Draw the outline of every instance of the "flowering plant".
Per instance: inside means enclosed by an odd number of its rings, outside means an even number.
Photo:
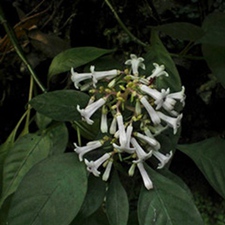
[[[95,122],[91,118],[96,111],[101,108],[100,125],[100,132],[99,139],[88,142],[85,146],[79,146],[75,143],[75,151],[79,156],[79,160],[83,161],[84,155],[97,149],[101,149],[102,156],[94,161],[92,156],[89,161],[86,157],[84,160],[88,171],[92,173],[96,176],[100,175],[99,167],[103,165],[105,170],[102,176],[103,180],[107,181],[114,161],[128,164],[130,168],[128,172],[129,176],[133,176],[135,167],[138,168],[143,180],[145,186],[148,190],[153,188],[153,184],[144,167],[144,162],[154,156],[158,161],[157,169],[162,169],[170,159],[173,153],[170,149],[164,154],[160,152],[161,145],[157,138],[160,133],[170,127],[173,129],[173,133],[176,134],[182,117],[175,109],[178,102],[184,105],[184,87],[178,92],[170,93],[170,88],[158,90],[155,84],[156,79],[160,79],[163,76],[169,76],[165,69],[164,65],[159,66],[157,63],[153,63],[155,68],[149,76],[139,74],[139,67],[145,70],[144,59],[131,53],[131,58],[124,63],[132,67],[124,71],[120,71],[116,69],[98,72],[94,71],[94,66],[90,66],[91,73],[86,73],[80,74],[71,70],[72,75],[71,78],[74,84],[77,89],[88,89],[92,95],[87,105],[84,109],[80,109],[80,105],[77,105],[77,109],[86,123],[91,125]],[[80,85],[81,81],[86,81],[84,85]]]
[[[70,68],[69,78],[73,84],[71,90],[59,90],[37,95],[29,103],[37,112],[35,121],[39,129],[36,133],[29,133],[18,139],[15,143],[10,141],[14,138],[18,128],[14,130],[9,138],[1,148],[6,149],[10,148],[9,153],[5,160],[3,194],[0,202],[4,210],[8,197],[15,192],[9,212],[8,220],[13,223],[20,221],[26,223],[36,217],[35,221],[50,220],[54,224],[61,224],[67,220],[66,224],[86,224],[93,215],[93,219],[100,214],[103,221],[99,224],[148,224],[152,221],[161,224],[172,219],[180,221],[185,216],[188,221],[195,221],[195,224],[201,224],[201,218],[187,187],[179,178],[168,170],[171,161],[175,151],[180,132],[180,127],[182,116],[182,110],[185,104],[185,88],[181,84],[178,73],[170,58],[165,59],[165,64],[157,64],[160,60],[152,61],[154,51],[147,53],[144,58],[131,54],[129,59],[125,59],[122,71],[115,60],[113,64],[110,59],[106,69],[96,70],[93,64],[87,64],[99,58],[112,51],[90,47],[71,49],[64,53],[66,61],[71,50],[76,55],[82,54],[84,58],[87,50],[92,58]],[[58,61],[62,60],[60,55],[55,57],[48,72],[51,76],[62,69]],[[67,219],[58,210],[44,217],[51,207],[62,208],[61,202],[65,202],[63,211],[67,210]],[[80,65],[88,65],[89,71],[82,73],[75,71]],[[73,141],[69,142],[68,123],[73,131]],[[33,203],[33,197],[38,201],[33,211],[29,209]],[[177,203],[188,206],[181,211]],[[12,174],[22,173],[22,177],[16,175],[12,180]],[[26,212],[30,213],[25,217],[20,217]],[[47,208],[43,207],[43,202],[47,202]],[[172,203],[175,197],[177,202]],[[70,152],[64,153],[65,149]]]

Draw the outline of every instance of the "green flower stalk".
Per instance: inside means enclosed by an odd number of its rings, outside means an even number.
[[[104,71],[95,71],[92,65],[90,69],[90,73],[78,73],[71,69],[71,78],[76,88],[82,90],[87,88],[92,96],[89,102],[85,108],[81,109],[79,105],[77,107],[82,119],[89,125],[93,125],[94,121],[90,118],[98,111],[102,112],[98,119],[101,121],[99,130],[102,135],[102,139],[89,142],[84,146],[79,146],[75,143],[75,151],[79,156],[80,161],[84,161],[87,166],[87,170],[97,176],[99,176],[105,167],[102,178],[105,182],[109,179],[111,170],[115,162],[124,165],[126,162],[130,167],[128,172],[129,176],[133,176],[136,167],[138,168],[144,184],[148,190],[153,188],[153,184],[147,172],[144,167],[144,163],[154,158],[158,160],[158,165],[157,169],[163,168],[170,160],[172,156],[171,148],[166,154],[160,153],[161,145],[156,136],[166,129],[173,129],[173,133],[176,134],[181,122],[182,117],[182,113],[176,110],[176,106],[179,102],[184,107],[185,96],[184,91],[184,86],[179,92],[171,93],[170,88],[158,90],[155,81],[159,76],[168,77],[169,75],[165,70],[165,66],[152,63],[155,68],[148,76],[140,74],[139,68],[145,70],[144,59],[131,53],[131,59],[126,60],[125,64],[131,67],[122,71],[115,69]],[[93,151],[98,151],[99,159],[94,157]]]

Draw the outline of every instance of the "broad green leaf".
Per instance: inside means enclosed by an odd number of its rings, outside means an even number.
[[[181,83],[179,74],[173,60],[161,41],[158,36],[157,32],[153,31],[152,30],[151,41],[151,46],[150,48],[144,57],[145,61],[144,62],[146,66],[146,74],[149,76],[154,68],[155,67],[151,64],[156,63],[162,66],[162,63],[165,67],[165,71],[167,71],[169,75],[169,77],[162,76],[158,78],[157,79],[157,85],[159,89],[163,88],[167,88],[169,87],[171,91],[180,91],[181,89]]]
[[[0,145],[0,195],[2,192],[2,186],[3,186],[2,182],[3,178],[2,179],[3,173],[3,169],[4,161],[9,150],[9,149],[13,147],[16,137],[18,129],[20,126],[22,122],[26,116],[27,114],[27,110],[21,117],[17,124],[4,143]]]
[[[138,204],[138,216],[140,225],[150,225],[148,224],[160,225],[164,224],[171,225],[203,225],[203,222],[199,213],[191,197],[188,192],[175,182],[167,178],[156,172],[146,165],[146,169],[153,182],[153,189],[148,190],[143,186],[140,193]]]
[[[77,110],[77,105],[80,105],[81,108],[85,107],[90,97],[86,94],[78,91],[72,90],[58,90],[60,91],[55,91],[46,93],[39,95],[31,100],[30,103],[33,108],[40,113],[41,113],[57,121],[69,121],[76,120],[81,118],[80,114]]]
[[[103,207],[100,207],[96,212],[84,220],[83,219],[81,224],[78,220],[78,223],[75,219],[70,225],[109,225],[109,223],[106,215],[104,211]]]
[[[57,123],[46,130],[50,130],[49,131],[47,134],[51,143],[51,149],[49,153],[50,154],[59,154],[63,153],[66,149],[68,143],[69,137],[69,135],[68,130],[65,124],[66,123]]]
[[[225,47],[225,39],[224,41],[225,33],[225,14],[221,12],[215,12],[208,15],[203,22],[202,27],[205,33],[203,37],[197,42],[200,43],[205,44],[216,45],[221,47]]]
[[[11,207],[9,212],[8,221],[10,225],[26,224],[27,225],[41,225],[45,224],[64,225],[69,225],[78,212],[81,206],[85,196],[87,188],[87,178],[86,171],[84,164],[80,163],[77,157],[74,153],[67,153],[65,154],[55,155],[46,159],[35,165],[23,179],[17,191],[13,197]]]
[[[225,88],[225,62],[224,64],[225,56],[225,46],[221,46],[208,44],[202,44],[202,52],[205,59],[207,63],[213,74],[217,77],[218,81],[220,81],[224,88]]]
[[[116,171],[114,171],[111,177],[111,179],[106,196],[106,212],[110,225],[127,225],[128,218],[129,212],[129,204],[127,194],[120,181],[118,175]]]
[[[182,40],[196,41],[197,40],[203,36],[204,32],[202,28],[190,23],[182,22],[176,22],[172,23],[164,24],[153,28],[159,31],[161,31],[170,36],[177,39]]]
[[[84,65],[106,54],[108,54],[113,52],[116,50],[108,49],[104,49],[93,47],[78,47],[76,48],[72,48],[65,51],[59,54],[55,57],[53,59],[51,64],[49,68],[49,73],[48,71],[49,78],[52,76],[63,72],[70,71],[71,68],[76,68],[80,66]]]
[[[14,145],[9,151],[6,158],[4,163],[3,174],[3,186],[2,197],[0,202],[0,206],[8,196],[15,192],[18,186],[22,179],[29,170],[38,162],[45,158],[49,155],[64,151],[65,149],[65,140],[67,141],[68,136],[62,137],[61,131],[66,132],[65,128],[62,124],[61,127],[58,123],[58,126],[54,126],[47,130],[39,134],[38,133],[30,134],[25,135],[16,141]],[[62,138],[60,146],[56,146],[58,138]],[[69,135],[65,133],[64,135]]]
[[[225,159],[225,140],[219,137],[213,137],[200,142],[194,143],[192,144],[178,145],[178,149],[190,157],[196,164],[201,171],[212,186],[224,199],[225,197],[225,163],[224,165]]]
[[[38,112],[37,112],[35,116],[35,121],[39,129],[42,130],[46,128],[47,128],[47,127],[52,121],[52,119]]]
[[[97,211],[100,206],[102,205],[105,195],[106,189],[106,185],[104,181],[103,181],[98,177],[96,177],[92,175],[90,175],[88,181],[88,186],[87,193],[85,197],[84,201],[80,210],[77,216],[74,220],[74,225],[76,224],[78,225],[82,223],[83,225],[83,220],[91,215],[96,211]]]
[[[179,177],[167,169],[162,169],[157,171],[159,172],[159,173],[164,176],[168,178],[177,184],[187,192],[187,194],[190,194],[188,195],[192,196],[191,190],[189,188],[183,180]]]
[[[91,64],[95,66],[95,70],[98,71],[102,71],[115,69],[119,69],[124,66],[124,65],[120,63],[120,62],[115,59],[114,59],[112,55],[105,55],[107,56],[103,56],[97,59],[92,62],[91,63]],[[85,65],[85,71],[90,71],[90,62],[86,67]]]

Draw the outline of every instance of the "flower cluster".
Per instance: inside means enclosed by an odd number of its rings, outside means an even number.
[[[82,109],[77,104],[77,108],[83,120],[88,124],[92,125],[95,121],[90,118],[101,109],[101,114],[99,114],[100,124],[101,138],[89,142],[84,146],[79,146],[74,142],[75,151],[79,156],[79,160],[85,162],[88,171],[92,173],[96,176],[100,176],[103,169],[102,179],[106,181],[109,178],[111,169],[115,161],[123,163],[127,163],[130,167],[128,174],[132,177],[137,167],[139,171],[145,186],[148,190],[154,187],[152,182],[144,166],[144,162],[148,159],[154,158],[158,160],[158,169],[163,168],[173,155],[170,149],[166,155],[160,152],[161,146],[156,136],[168,128],[173,129],[173,133],[176,135],[182,116],[176,109],[177,104],[184,104],[185,97],[183,86],[180,91],[171,93],[170,88],[158,90],[155,81],[158,77],[169,76],[165,69],[164,65],[152,64],[155,68],[149,76],[139,75],[139,68],[145,69],[144,59],[131,53],[131,58],[124,63],[131,66],[130,70],[121,71],[116,69],[98,72],[94,70],[94,66],[90,66],[90,73],[78,73],[71,69],[71,78],[74,83],[76,89],[88,90],[92,95],[86,107]],[[96,159],[85,157],[86,154],[100,149],[102,153],[100,157]]]

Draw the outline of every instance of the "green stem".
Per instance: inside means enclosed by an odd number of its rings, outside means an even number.
[[[140,40],[136,37],[129,31],[125,25],[121,20],[117,13],[114,9],[110,2],[108,1],[110,0],[105,0],[106,4],[108,5],[115,17],[118,22],[123,29],[130,37],[133,41],[139,44],[144,47],[147,47],[148,45]]]
[[[28,104],[27,113],[25,124],[23,132],[23,134],[25,134],[29,133],[30,116],[31,110],[31,106],[32,105]],[[34,84],[34,80],[32,76],[30,78],[30,85],[28,98],[28,102],[32,99],[33,89]]]
[[[10,38],[11,42],[14,47],[15,50],[20,58],[26,66],[32,76],[37,84],[43,92],[47,92],[45,88],[40,81],[35,73],[33,69],[27,60],[19,43],[18,42],[17,38],[14,32],[14,31],[8,23],[5,17],[1,4],[0,5],[0,21],[3,25],[9,38]]]

